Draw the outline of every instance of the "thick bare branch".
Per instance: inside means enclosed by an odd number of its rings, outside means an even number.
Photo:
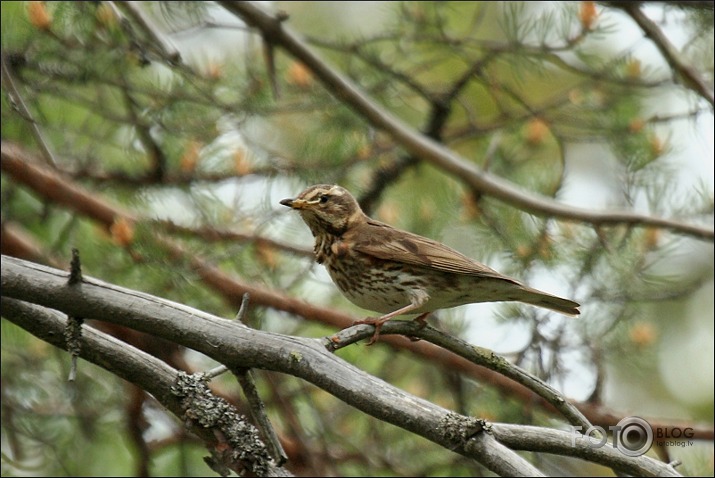
[[[293,375],[312,383],[367,414],[415,433],[458,453],[475,459],[494,472],[507,476],[537,476],[540,472],[512,451],[497,442],[489,431],[491,426],[482,421],[461,416],[396,388],[366,373],[330,353],[319,340],[294,337],[251,329],[235,321],[226,320],[183,305],[86,277],[82,283],[71,287],[66,284],[68,273],[2,255],[2,272],[1,281],[3,316],[14,317],[18,309],[6,308],[17,300],[96,320],[108,321],[169,340],[201,352],[233,369],[252,368],[271,370]],[[543,447],[537,427],[532,427],[536,432],[518,442],[519,449],[537,449],[567,455],[571,452],[571,436],[566,433],[549,433],[551,447]],[[678,476],[666,465],[644,457],[623,457],[618,467],[632,470],[637,474]],[[581,458],[613,466],[603,458],[614,459],[610,454],[584,454]],[[139,385],[146,389],[153,388],[152,373],[150,369]],[[40,327],[41,337],[55,344],[55,335]],[[105,354],[112,354],[112,349],[92,357],[100,364],[106,364]],[[136,355],[116,359],[122,364],[135,364]],[[166,388],[154,392],[172,403],[176,399],[168,396]],[[506,442],[516,439],[507,433],[515,429],[504,428],[502,439]],[[175,374],[163,373],[173,384]],[[63,327],[62,318],[56,317],[59,327]]]
[[[586,439],[573,440],[574,434],[564,431],[530,426],[503,424],[493,424],[491,429],[498,440],[511,448],[520,450],[561,454],[569,454],[592,462],[596,456],[600,456],[597,461],[619,471],[636,476],[682,476],[671,466],[654,460],[644,456],[636,457],[627,457],[611,445],[598,448],[589,446]],[[561,449],[565,444],[566,450]]]
[[[233,369],[254,368],[278,371],[299,377],[325,390],[363,412],[422,436],[453,451],[478,460],[494,472],[509,476],[532,476],[541,474],[537,469],[484,432],[471,436],[455,436],[452,429],[455,414],[394,387],[364,372],[327,351],[320,340],[294,337],[254,330],[234,321],[225,320],[183,305],[86,277],[80,285],[69,287],[66,283],[67,273],[2,255],[2,279],[0,283],[3,296],[39,305],[90,319],[106,321],[158,336],[201,352]],[[460,417],[465,423],[471,420],[466,417]],[[479,446],[470,445],[473,439]]]
[[[215,457],[219,454],[222,458],[221,464],[239,473],[247,469],[258,476],[290,476],[285,470],[277,467],[270,460],[262,446],[257,444],[257,431],[248,425],[243,428],[243,435],[230,432],[231,424],[225,423],[221,427],[218,422],[209,426],[196,420],[196,415],[203,413],[200,405],[179,397],[176,388],[180,372],[172,368],[164,362],[109,335],[90,327],[84,327],[80,340],[81,344],[79,356],[102,367],[153,395],[160,403],[188,426],[191,431],[201,438]],[[63,349],[67,348],[63,333],[65,326],[63,316],[53,310],[22,301],[3,297],[0,307],[3,316],[44,341]],[[230,406],[216,397],[203,396],[206,402],[210,401],[224,409],[224,413],[235,421],[246,422]],[[239,450],[228,438],[237,438],[241,441]],[[246,451],[243,460],[231,459]],[[190,415],[194,419],[185,419]]]

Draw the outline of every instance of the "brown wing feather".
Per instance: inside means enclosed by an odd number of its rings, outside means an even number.
[[[496,278],[517,282],[480,263],[475,261],[447,246],[427,238],[405,231],[397,230],[389,225],[370,219],[345,235],[355,236],[344,239],[349,242],[355,239],[353,247],[355,251],[382,259],[387,259],[406,263],[412,265],[431,267],[445,272]]]
[[[580,315],[578,303],[525,286],[518,281],[502,274],[440,243],[409,232],[398,230],[389,225],[369,219],[347,231],[343,237],[344,242],[351,244],[354,251],[369,255],[381,259],[396,261],[418,266],[423,266],[446,272],[500,280],[516,285],[509,298],[496,300],[516,300],[551,309],[572,316]]]

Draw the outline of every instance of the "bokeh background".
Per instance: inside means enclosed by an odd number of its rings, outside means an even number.
[[[662,2],[636,7],[664,37],[646,36],[633,11],[616,2],[264,2],[261,8],[287,13],[286,23],[333,69],[357,84],[369,100],[481,170],[525,192],[572,208],[572,218],[554,217],[488,194],[437,164],[410,152],[400,139],[380,129],[294,56],[265,40],[219,2],[2,2],[2,252],[66,269],[72,247],[79,249],[85,274],[231,318],[241,297],[229,297],[197,272],[191,259],[200,258],[237,280],[361,318],[368,314],[340,296],[322,267],[312,262],[312,237],[298,216],[277,203],[314,183],[338,183],[351,190],[372,217],[443,242],[504,273],[582,304],[582,317],[574,319],[520,304],[478,304],[440,312],[429,323],[496,352],[559,388],[601,426],[633,414],[670,427],[696,427],[698,436],[677,446],[655,447],[648,454],[666,460],[681,460],[684,475],[713,475],[713,9],[709,2]],[[212,471],[201,461],[206,449],[147,396],[92,364],[81,363],[76,386],[66,384],[69,356],[2,320],[2,475],[202,475]],[[473,462],[354,410],[318,388],[286,375],[258,373],[260,390],[289,455],[289,470],[302,475],[469,476],[489,474]],[[422,358],[381,344],[346,348],[337,354],[389,382],[447,408],[494,421],[558,426],[556,417],[505,388],[469,377]],[[28,162],[128,213],[109,221],[24,180],[19,170]],[[319,337],[337,330],[313,317],[288,314],[275,303],[252,306],[246,321],[251,327],[299,336]],[[581,211],[629,212],[690,225],[692,229],[582,220]],[[557,457],[532,456],[544,471],[555,474],[610,474],[610,470]],[[143,346],[194,372],[216,364],[193,351],[161,348],[148,339]],[[229,377],[212,382],[217,392],[241,406],[240,388]],[[183,255],[168,252],[161,243],[167,237],[182,247]]]

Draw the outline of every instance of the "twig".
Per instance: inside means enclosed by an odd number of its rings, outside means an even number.
[[[229,371],[229,369],[224,365],[220,365],[212,369],[207,372],[203,372],[204,379],[211,380]]]
[[[250,300],[250,294],[247,292],[242,295],[242,301],[239,310],[235,319],[236,320],[243,323],[246,312],[247,314],[248,307]]]
[[[153,40],[152,44],[157,46],[160,52],[160,56],[170,64],[178,64],[181,60],[181,56],[179,51],[173,43],[162,34],[159,28],[149,16],[142,11],[138,4],[139,2],[130,1],[121,3],[126,10],[148,35]],[[123,21],[122,25],[129,25],[129,23]],[[108,2],[113,5],[116,2]]]
[[[1,55],[2,71],[2,78],[3,86],[7,86],[8,95],[13,105],[24,119],[29,122],[33,135],[38,143],[43,153],[43,157],[48,164],[55,168],[57,167],[57,162],[47,140],[44,137],[44,135],[38,124],[34,119],[15,84],[14,80],[7,62],[5,53]]]
[[[67,349],[71,357],[70,373],[69,371],[68,382],[74,382],[77,375],[77,360],[80,354],[81,348],[82,327],[84,318],[72,315],[68,315],[64,336]],[[78,249],[73,247],[70,274],[67,283],[70,286],[78,286],[82,281],[82,276],[80,259]]]
[[[487,349],[471,345],[461,339],[444,333],[428,325],[424,326],[413,321],[393,320],[383,325],[381,335],[397,333],[426,340],[458,355],[473,363],[487,368],[512,379],[528,388],[548,402],[564,416],[570,424],[583,427],[584,430],[592,426],[588,419],[558,391],[535,376],[512,364],[502,357]],[[371,336],[374,332],[374,327],[369,325],[358,325],[343,330],[326,339],[325,343],[327,350],[334,351]]]
[[[713,92],[706,83],[695,68],[683,61],[680,54],[658,26],[644,14],[640,7],[640,2],[622,2],[618,1],[607,3],[626,12],[638,25],[642,29],[646,36],[652,40],[670,66],[682,79],[685,86],[698,94],[709,102],[711,106],[715,106],[715,98]]]
[[[250,369],[236,368],[233,372],[241,386],[249,406],[250,412],[256,424],[268,446],[271,455],[278,465],[281,466],[288,461],[288,457],[281,444],[276,432],[267,416],[264,404],[260,397]],[[240,307],[235,320],[242,323],[248,309],[250,298],[250,293],[244,293]]]
[[[290,253],[297,256],[308,258],[314,257],[313,251],[307,248],[294,246],[258,235],[237,232],[225,229],[219,229],[209,226],[189,227],[176,224],[168,220],[160,220],[148,219],[146,223],[152,225],[156,225],[161,227],[168,232],[194,236],[211,242],[220,241],[248,243],[252,243],[258,246],[264,246],[268,248]]]
[[[243,391],[249,406],[250,413],[268,446],[271,455],[278,465],[281,466],[287,462],[288,457],[281,444],[277,434],[266,414],[265,405],[261,399],[255,384],[251,371],[246,369],[238,369],[233,372],[237,379]]]

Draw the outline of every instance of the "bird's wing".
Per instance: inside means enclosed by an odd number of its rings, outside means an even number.
[[[386,224],[370,219],[356,230],[352,238],[344,237],[346,241],[353,244],[352,250],[378,258],[419,266],[430,267],[444,272],[498,278],[518,283],[516,280],[509,278],[445,245],[427,238],[405,231],[398,230]]]

